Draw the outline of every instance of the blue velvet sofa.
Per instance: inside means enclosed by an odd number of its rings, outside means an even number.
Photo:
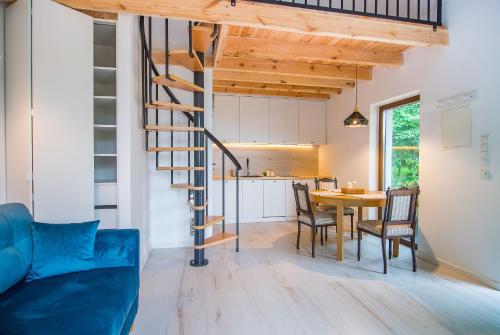
[[[32,256],[31,215],[23,204],[0,205],[0,281],[6,289],[0,296],[0,334],[5,335],[46,335],[80,334],[105,335],[128,334],[138,309],[139,275],[139,234],[137,230],[97,230],[94,255],[96,269],[51,277],[30,282],[24,282],[31,265]]]

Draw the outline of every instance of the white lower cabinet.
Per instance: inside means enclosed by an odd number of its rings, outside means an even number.
[[[285,220],[296,216],[296,208],[292,182],[306,184],[309,186],[310,191],[315,190],[314,179],[290,180],[270,180],[248,179],[240,179],[239,200],[240,222],[256,222],[275,221]],[[227,180],[225,183],[225,214],[226,222],[230,223],[234,223],[236,218],[236,180]],[[212,215],[222,215],[222,181],[216,179],[212,185],[212,198],[208,200],[212,203]]]
[[[263,191],[264,207],[264,217],[284,217],[286,214],[286,204],[285,206],[286,198],[286,187],[285,180],[263,180],[264,187]]]
[[[263,180],[241,180],[242,192],[242,218],[246,219],[261,218],[264,216],[263,185],[264,187]]]
[[[225,211],[224,215],[226,220],[231,222],[236,219],[236,180],[227,180],[224,182],[225,186],[225,192],[224,196],[225,200]],[[222,180],[218,180],[213,182],[213,191],[212,195],[213,197],[211,200],[213,204],[213,215],[222,215]],[[240,219],[241,217],[241,185],[240,183]]]
[[[296,205],[294,193],[293,188],[293,180],[286,180],[285,202],[286,212],[286,216],[289,217],[295,217],[296,215]]]

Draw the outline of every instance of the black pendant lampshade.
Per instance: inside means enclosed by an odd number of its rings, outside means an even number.
[[[349,116],[349,117],[344,120],[344,123],[345,127],[355,128],[356,127],[364,127],[368,125],[369,121],[369,120],[364,117],[361,113],[360,114],[356,105],[354,112]]]
[[[353,113],[348,116],[344,121],[345,128],[346,127],[354,128],[357,127],[364,127],[368,125],[369,121],[368,119],[364,117],[360,112],[359,114],[358,103],[358,92],[357,71],[357,65],[356,68],[356,80],[355,84],[356,94],[356,102]]]

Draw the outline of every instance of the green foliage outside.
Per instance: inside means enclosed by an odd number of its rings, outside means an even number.
[[[420,132],[420,102],[416,102],[393,109],[393,132],[392,173],[392,179],[391,184],[392,188],[407,187],[417,186],[419,182],[419,151],[418,151]]]

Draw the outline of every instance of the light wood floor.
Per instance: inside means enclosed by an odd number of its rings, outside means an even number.
[[[211,264],[203,268],[189,267],[193,249],[187,248],[154,250],[142,274],[139,311],[136,319],[134,335],[176,334],[250,334],[254,335],[273,334],[345,334],[500,334],[500,292],[467,281],[457,275],[443,273],[420,260],[417,274],[411,271],[411,259],[409,249],[401,247],[400,257],[389,261],[389,274],[383,275],[380,243],[378,239],[367,237],[363,239],[361,263],[355,260],[356,240],[346,239],[345,261],[340,263],[335,260],[335,241],[333,231],[328,246],[323,247],[318,244],[316,259],[310,258],[309,232],[303,234],[300,252],[295,250],[296,224],[282,223],[241,224],[241,250],[239,254],[234,253],[234,244],[212,248],[206,252]]]

